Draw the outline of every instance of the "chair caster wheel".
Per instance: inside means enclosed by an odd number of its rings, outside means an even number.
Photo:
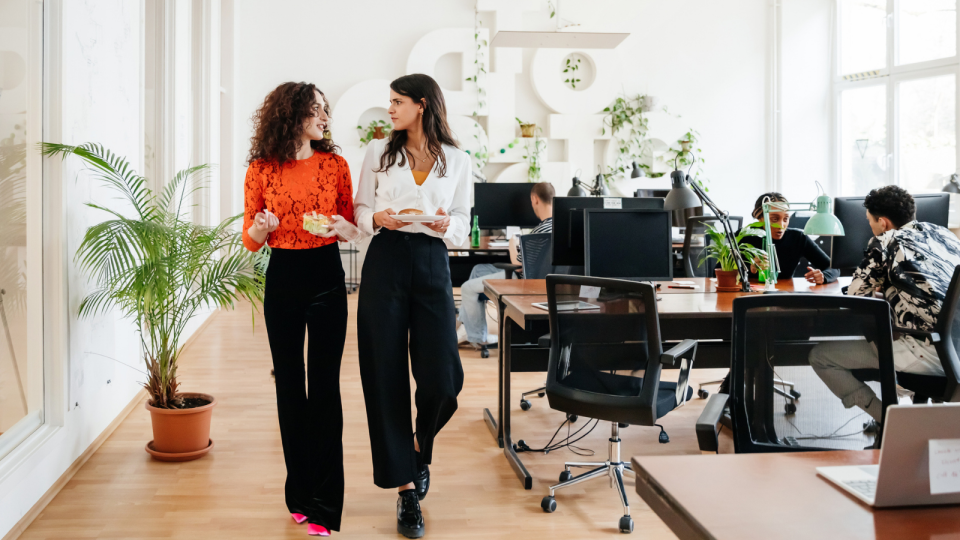
[[[555,498],[552,496],[547,496],[542,499],[541,503],[541,507],[545,512],[549,513],[553,513],[556,509],[557,506]]]
[[[573,477],[572,473],[569,471],[564,470],[566,471],[561,472],[559,478],[559,482],[562,483],[566,482],[572,479]]]
[[[701,399],[707,399],[709,395],[709,392],[703,389],[699,389],[697,392],[698,397]]]
[[[488,349],[482,349],[480,352],[480,353],[481,358],[485,358],[483,359],[489,358],[490,354]]]
[[[578,415],[569,414],[567,415],[567,419],[570,423],[574,423],[578,421]]]
[[[624,516],[620,518],[619,525],[619,529],[621,533],[632,533],[634,528],[634,522],[630,516]]]
[[[543,392],[541,392],[536,395],[540,398],[541,398],[545,397],[545,393]]]
[[[524,411],[528,411],[532,408],[532,404],[527,400],[521,400],[520,405],[521,409]]]
[[[787,402],[784,407],[786,414],[792,414],[796,413],[797,409],[796,405],[791,402]]]
[[[794,389],[790,389],[789,392],[795,399],[800,399],[802,394]]]

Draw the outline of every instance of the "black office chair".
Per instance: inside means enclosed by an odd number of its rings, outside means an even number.
[[[925,332],[897,327],[893,328],[894,332],[911,335],[919,340],[930,340],[933,344],[944,370],[944,377],[901,372],[896,372],[897,382],[901,387],[914,392],[913,403],[925,403],[929,400],[936,402],[960,402],[960,362],[957,351],[960,346],[960,318],[957,313],[960,309],[960,267],[956,267],[946,294],[933,332]],[[879,380],[880,372],[876,369],[853,370],[854,376],[863,382]]]
[[[582,267],[568,266],[556,266],[552,265],[551,233],[526,234],[520,237],[520,252],[522,253],[523,275],[524,279],[543,279],[550,274],[579,275],[583,273]],[[527,412],[532,406],[528,398],[535,396],[541,398],[545,396],[545,386],[521,393],[520,408]],[[541,337],[538,341],[543,347],[549,346],[549,334]]]
[[[686,277],[712,277],[714,274],[713,270],[716,265],[716,259],[708,259],[701,264],[701,254],[707,247],[710,237],[706,235],[707,223],[717,227],[722,227],[719,217],[712,216],[700,216],[688,217],[686,222],[682,255],[684,269]],[[742,227],[743,218],[738,216],[727,217],[735,233]],[[692,245],[693,236],[703,237],[703,245]]]
[[[664,353],[662,349],[655,290],[651,284],[614,279],[551,275],[546,277],[551,338],[546,391],[550,407],[567,413],[610,422],[611,430],[608,458],[603,462],[566,462],[559,483],[550,487],[549,495],[543,498],[541,506],[546,513],[556,510],[555,491],[590,479],[608,476],[618,489],[624,512],[619,524],[620,532],[632,532],[633,524],[623,479],[624,471],[631,471],[630,462],[621,460],[619,430],[620,424],[655,426],[658,419],[684,404],[693,394],[688,385],[688,376],[696,354],[696,340],[685,340]],[[580,286],[600,287],[598,298],[585,300],[600,309],[579,311],[558,311],[558,301],[577,299],[576,294],[562,295],[557,288],[579,291]],[[679,382],[664,382],[660,380],[662,365],[674,365],[680,361]],[[643,378],[617,374],[613,370],[643,371]],[[587,467],[593,469],[575,477],[569,472],[572,467]],[[670,441],[661,427],[660,443]]]
[[[887,301],[875,298],[798,294],[771,294],[737,298],[733,302],[733,329],[729,394],[718,393],[711,396],[697,422],[696,431],[701,451],[717,452],[719,425],[725,409],[729,404],[731,431],[736,453],[749,453],[837,449],[847,442],[837,440],[838,430],[833,432],[820,426],[824,419],[849,416],[858,412],[838,413],[833,396],[825,387],[822,392],[833,411],[829,415],[809,411],[804,419],[792,412],[779,413],[775,405],[774,380],[777,371],[810,366],[809,355],[816,342],[810,340],[816,336],[869,341],[876,345],[879,358],[880,399],[884,410],[897,402],[892,346],[892,332]],[[861,434],[857,425],[847,437]],[[873,442],[878,445],[882,433],[878,431]],[[818,430],[829,435],[807,435]],[[812,445],[833,444],[827,448]],[[803,425],[809,421],[816,425]]]

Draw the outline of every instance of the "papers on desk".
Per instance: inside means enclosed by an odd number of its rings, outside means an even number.
[[[489,241],[488,243],[488,247],[493,248],[509,247],[509,241]]]
[[[929,444],[929,473],[931,494],[960,493],[960,439],[930,439]]]

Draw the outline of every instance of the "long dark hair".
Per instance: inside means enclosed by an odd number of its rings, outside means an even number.
[[[769,198],[769,202],[789,202],[780,192],[769,192],[762,194],[757,200],[752,215],[754,219],[761,219],[763,215],[762,207],[765,200]]]
[[[285,162],[295,160],[297,153],[302,145],[302,137],[305,121],[314,115],[313,107],[317,104],[315,91],[324,97],[324,112],[330,117],[329,103],[324,94],[313,84],[302,82],[288,82],[280,85],[266,96],[263,103],[253,116],[254,134],[251,138],[251,147],[248,159],[248,164],[258,159],[277,162],[281,167]],[[339,147],[330,139],[311,140],[310,146],[317,151],[331,153],[339,153]]]
[[[394,92],[410,98],[416,103],[424,103],[424,111],[421,118],[423,131],[427,142],[427,152],[437,161],[437,172],[439,177],[444,177],[446,173],[446,161],[442,148],[444,144],[460,148],[453,136],[448,123],[445,103],[441,89],[434,79],[424,74],[411,74],[399,78],[390,83],[390,87]],[[404,149],[408,136],[406,130],[393,130],[390,135],[385,149],[380,158],[380,167],[374,172],[384,172],[399,161],[399,166],[405,166],[407,158]]]

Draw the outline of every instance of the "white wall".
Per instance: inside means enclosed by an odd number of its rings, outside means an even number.
[[[66,238],[64,256],[69,315],[67,357],[53,359],[63,363],[65,411],[47,411],[47,419],[59,419],[60,425],[48,425],[0,462],[0,536],[5,535],[106,428],[138,392],[143,375],[117,362],[142,367],[138,341],[132,323],[113,314],[79,321],[75,314],[81,300],[92,288],[74,264],[72,257],[87,227],[104,219],[106,215],[82,205],[87,201],[115,204],[114,195],[79,171],[82,166],[78,158],[71,158],[63,165],[61,178],[64,200]],[[50,52],[61,55],[62,77],[57,86],[62,99],[59,121],[62,131],[61,143],[98,142],[128,159],[138,171],[143,165],[141,110],[141,22],[140,3],[123,0],[62,1],[62,50]],[[176,131],[177,150],[189,149],[190,119],[188,114]],[[183,6],[189,15],[191,2],[180,2]],[[195,327],[209,314],[204,314],[191,325]],[[190,82],[184,84],[189,99]],[[190,39],[189,29],[182,39]],[[211,137],[219,137],[216,128]],[[219,101],[212,104],[219,111]]]
[[[738,214],[749,213],[751,201],[768,187],[767,172],[769,5],[763,0],[678,0],[667,2],[652,0],[599,0],[580,3],[566,0],[564,17],[579,22],[584,31],[623,31],[633,33],[616,51],[619,61],[618,86],[625,92],[655,94],[679,119],[661,113],[651,120],[651,135],[672,144],[689,126],[699,130],[710,192],[720,206]],[[406,74],[407,58],[416,41],[434,29],[474,27],[474,0],[408,0],[399,10],[396,3],[384,0],[366,2],[361,10],[355,3],[284,0],[265,4],[251,0],[234,0],[233,137],[230,183],[232,213],[242,212],[242,185],[251,130],[250,117],[267,93],[284,80],[316,82],[334,105],[334,137],[353,126],[336,116],[336,104],[350,86],[372,79],[391,79]],[[546,127],[551,110],[539,99],[530,80],[530,66],[535,50],[522,51],[522,72],[516,76],[516,114]],[[556,25],[549,19],[545,3],[534,2],[541,10],[522,14],[522,29],[550,29]],[[549,141],[548,161],[563,160],[564,141]],[[491,163],[484,172],[494,179],[507,165]],[[481,12],[485,28],[494,26],[493,12]],[[668,180],[650,181],[645,187],[668,186]],[[570,184],[567,176],[556,187],[564,193]],[[304,21],[300,27],[290,28],[290,19]],[[583,171],[584,180],[593,177],[595,171]]]

